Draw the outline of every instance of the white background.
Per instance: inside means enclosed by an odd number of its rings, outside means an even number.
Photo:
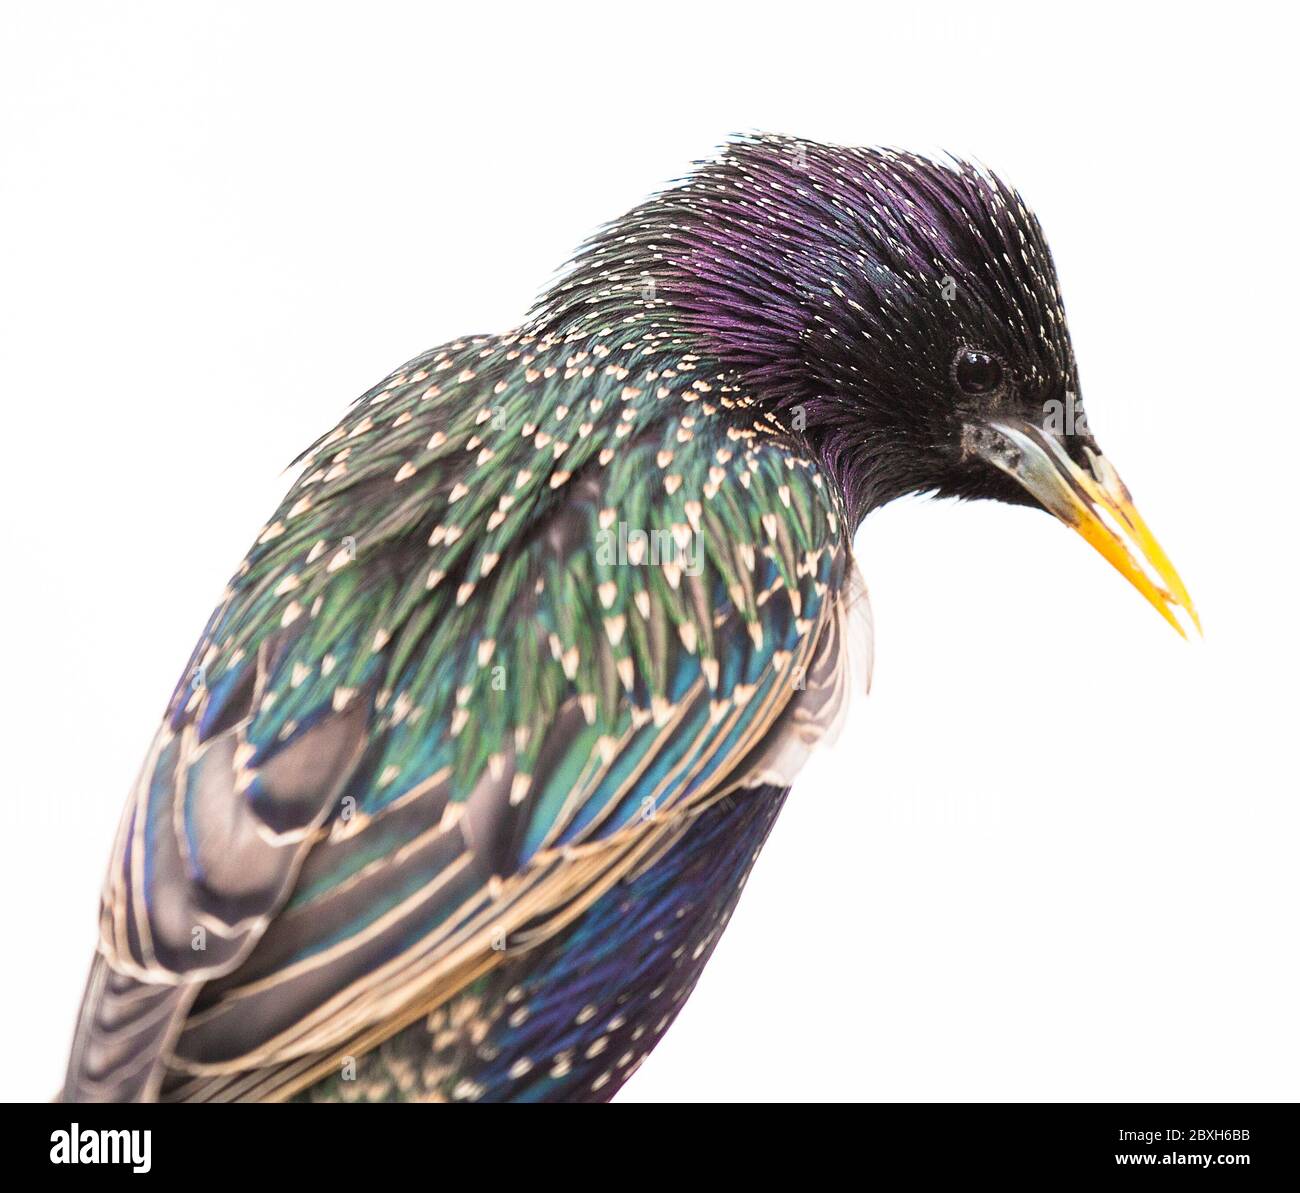
[[[703,5],[630,6],[139,4],[6,4],[0,59],[0,392],[3,396],[3,927],[5,1052],[0,1097],[44,1100],[56,1089],[94,935],[97,889],[120,807],[179,669],[226,579],[286,485],[283,467],[363,390],[404,359],[461,333],[508,329],[582,236],[684,170],[730,132],[757,128],[850,143],[953,149],[983,158],[1020,188],[1044,222],[1062,277],[1092,426],[1199,601],[1206,639],[1187,646],[1079,539],[1032,510],[909,502],[872,516],[857,539],[877,618],[876,683],[838,747],[815,761],[794,793],[696,996],[621,1099],[1278,1100],[1298,1097],[1295,698],[1296,205],[1287,96],[1292,38],[1260,7],[1236,2],[1211,19],[1190,6],[957,6]]]

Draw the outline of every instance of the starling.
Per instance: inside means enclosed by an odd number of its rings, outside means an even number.
[[[835,725],[870,637],[869,613],[850,542],[869,511],[911,493],[1038,505],[1078,531],[1181,632],[1192,602],[1088,428],[1054,266],[1038,223],[1016,192],[983,167],[963,160],[762,135],[737,138],[685,178],[593,235],[516,331],[461,339],[417,356],[364,395],[300,458],[301,473],[226,588],[181,676],[121,820],[102,896],[99,936],[62,1095],[78,1100],[261,1100],[606,1101],[620,1088],[670,1026],[705,966],[804,757]]]

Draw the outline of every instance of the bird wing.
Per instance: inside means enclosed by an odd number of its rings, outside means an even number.
[[[433,1008],[497,963],[560,930],[610,886],[667,847],[693,811],[744,784],[785,783],[843,703],[851,560],[836,500],[813,463],[769,420],[742,421],[747,397],[689,355],[660,363],[513,337],[463,341],[416,358],[369,393],[306,456],[303,472],[228,587],[178,686],[123,818],[103,896],[100,947],[76,1038],[66,1097],[284,1097]]]

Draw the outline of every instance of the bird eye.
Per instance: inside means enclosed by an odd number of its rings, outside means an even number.
[[[1003,372],[1001,362],[989,353],[976,350],[965,350],[957,358],[955,372],[957,384],[964,393],[973,396],[987,394],[997,389],[1002,382]]]

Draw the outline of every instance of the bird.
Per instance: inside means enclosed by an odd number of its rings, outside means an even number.
[[[973,158],[743,133],[585,241],[511,332],[465,336],[414,357],[362,396],[296,460],[296,479],[225,588],[178,681],[121,818],[102,892],[97,941],[60,1098],[65,1101],[609,1101],[663,1037],[701,976],[804,759],[837,728],[870,673],[871,613],[852,538],[867,514],[906,494],[1041,508],[1081,535],[1182,634],[1200,625],[1186,589],[1088,426],[1055,267],[1039,223],[1014,188]]]

